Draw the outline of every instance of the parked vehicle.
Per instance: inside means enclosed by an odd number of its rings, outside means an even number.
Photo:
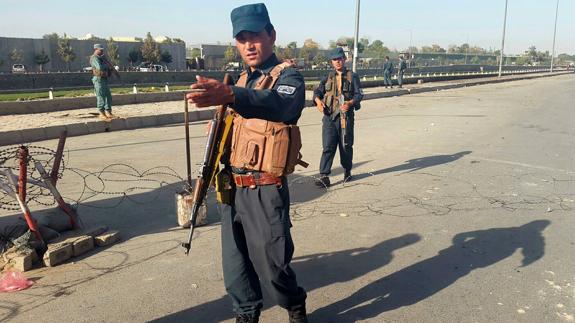
[[[26,70],[25,65],[21,64],[14,64],[12,67],[12,73],[26,73]]]
[[[159,65],[157,64],[143,63],[138,66],[138,70],[142,72],[159,72],[168,71],[168,70],[167,66]]]

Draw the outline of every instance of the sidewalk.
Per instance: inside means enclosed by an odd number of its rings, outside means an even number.
[[[114,108],[114,113],[121,117],[110,122],[99,121],[96,108],[91,108],[43,113],[0,116],[0,145],[7,145],[38,141],[57,138],[62,131],[67,130],[69,136],[77,136],[112,131],[142,128],[183,122],[183,101],[168,101],[162,102],[118,106]],[[364,89],[365,96],[364,100],[442,90],[470,86],[545,77],[568,74],[564,72],[551,74],[547,73],[505,76],[501,78],[491,77],[408,85],[401,89],[397,87],[386,89],[382,87],[368,88]],[[192,108],[190,112],[190,122],[211,119],[212,109],[197,110]],[[306,106],[312,106],[312,91],[306,91]]]

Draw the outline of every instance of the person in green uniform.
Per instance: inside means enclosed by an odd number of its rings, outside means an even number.
[[[116,117],[112,112],[112,97],[108,83],[108,79],[112,73],[117,73],[114,67],[104,55],[104,47],[100,44],[94,44],[94,53],[90,58],[90,63],[93,75],[92,82],[94,85],[95,94],[97,99],[97,107],[99,111],[99,117],[105,121]]]
[[[383,67],[384,83],[385,88],[388,88],[388,86],[392,88],[393,88],[393,84],[391,79],[391,75],[393,75],[393,65],[388,56],[387,57],[386,55],[385,60]]]

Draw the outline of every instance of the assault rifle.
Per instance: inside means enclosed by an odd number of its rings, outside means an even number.
[[[221,158],[225,151],[232,124],[233,118],[231,115],[226,113],[228,105],[222,105],[217,108],[211,121],[204,153],[203,160],[200,167],[200,174],[195,182],[192,209],[190,217],[190,229],[187,242],[181,244],[185,249],[185,255],[189,254],[190,249],[198,212],[207,194],[209,187],[214,180],[214,178],[218,171]],[[223,83],[227,85],[233,85],[233,81],[230,75],[226,73],[224,77]]]
[[[341,126],[342,140],[342,144],[344,150],[345,148],[346,142],[346,138],[347,118],[347,112],[342,111],[341,109],[341,105],[345,102],[344,100],[344,96],[340,94],[339,100],[338,98],[340,109],[340,116]]]

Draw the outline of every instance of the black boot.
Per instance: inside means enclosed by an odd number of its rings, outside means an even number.
[[[344,181],[351,181],[352,179],[352,175],[350,170],[345,170],[344,177]]]
[[[323,175],[315,182],[316,186],[321,187],[322,187],[326,188],[330,186],[330,180],[328,176]]]
[[[258,323],[259,321],[259,317],[260,313],[258,311],[257,313],[251,314],[240,314],[236,316],[236,323]]]
[[[306,313],[305,304],[301,304],[303,305],[298,305],[293,307],[288,310],[289,319],[289,323],[308,323],[307,315]]]

